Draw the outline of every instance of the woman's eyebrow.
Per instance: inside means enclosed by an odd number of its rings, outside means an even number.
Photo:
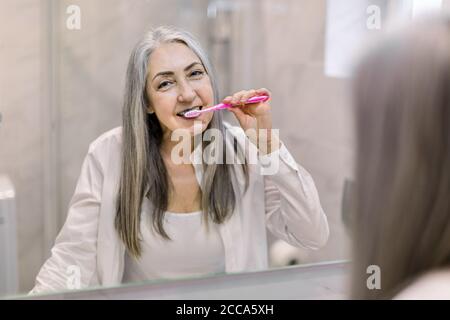
[[[175,73],[171,71],[163,71],[158,73],[153,77],[152,82],[156,77],[161,76],[165,76],[172,75]],[[186,71],[190,69],[197,64],[202,65],[200,62],[193,62],[184,69],[184,71]]]
[[[194,62],[192,63],[183,70],[186,71],[190,69],[194,66],[198,64],[201,65],[203,65],[199,62]]]

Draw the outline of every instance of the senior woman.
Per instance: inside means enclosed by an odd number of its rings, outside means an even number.
[[[105,133],[90,144],[73,197],[70,203],[67,219],[57,238],[50,257],[39,271],[32,293],[102,285],[107,286],[147,280],[209,274],[260,270],[268,267],[266,228],[276,236],[295,246],[318,249],[326,243],[329,233],[327,219],[322,209],[314,182],[306,170],[296,163],[284,145],[272,131],[271,108],[268,101],[242,106],[249,97],[271,94],[267,89],[241,91],[222,100],[234,106],[226,111],[207,112],[194,119],[185,119],[181,113],[192,108],[202,109],[218,103],[218,94],[210,62],[196,40],[188,33],[174,28],[159,27],[146,34],[133,50],[128,64],[123,113],[123,125]],[[224,153],[254,148],[258,155],[256,162],[224,163],[203,160],[209,158],[201,151],[212,146],[225,146],[214,150]],[[193,140],[190,157],[191,163],[174,162],[174,150],[177,146],[172,134],[181,129],[187,131]],[[234,127],[222,121],[223,112],[233,112],[241,127]],[[221,133],[220,139],[202,139],[196,144],[194,139],[212,129]],[[250,129],[266,130],[268,140],[246,136]],[[261,163],[277,163],[276,171],[266,174]]]

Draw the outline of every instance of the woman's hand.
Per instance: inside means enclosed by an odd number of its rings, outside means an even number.
[[[270,99],[271,93],[266,89],[262,88],[257,90],[240,91],[231,96],[226,97],[223,101],[223,103],[230,104],[234,106],[228,109],[228,110],[234,113],[241,126],[245,131],[248,129],[255,129],[258,119],[271,118],[269,100],[265,102],[261,102],[257,103],[244,105],[244,102],[250,98],[256,96],[267,95]]]
[[[238,92],[231,96],[226,97],[222,102],[228,104],[232,104],[233,106],[227,109],[235,115],[242,128],[253,143],[258,146],[260,151],[265,154],[270,153],[278,149],[280,145],[278,138],[272,132],[272,123],[271,108],[269,103],[271,95],[270,91],[264,88],[256,90],[247,90]],[[269,96],[269,101],[250,104],[244,104],[250,97],[265,95]],[[256,133],[256,137],[252,134],[252,130]],[[267,139],[258,139],[261,137],[267,137]]]

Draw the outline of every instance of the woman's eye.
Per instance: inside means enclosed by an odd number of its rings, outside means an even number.
[[[158,89],[161,89],[168,86],[170,83],[169,81],[164,81],[160,83],[158,87]]]
[[[197,70],[195,72],[194,70],[191,74],[191,76],[195,76],[194,77],[203,75],[204,73],[203,71]]]

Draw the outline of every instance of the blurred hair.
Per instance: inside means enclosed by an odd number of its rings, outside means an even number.
[[[115,226],[128,251],[135,257],[139,257],[141,253],[140,236],[141,206],[145,195],[151,202],[153,209],[151,216],[152,224],[156,231],[166,239],[170,239],[163,227],[164,214],[168,206],[168,197],[170,185],[166,168],[159,150],[162,139],[162,129],[155,113],[148,115],[147,110],[149,102],[146,92],[149,56],[163,43],[182,43],[191,49],[200,59],[210,79],[214,94],[214,101],[218,103],[218,92],[215,78],[212,67],[207,56],[193,36],[187,32],[170,27],[159,27],[148,32],[137,44],[131,54],[127,68],[123,112],[122,155],[121,176],[117,202],[117,209],[115,221]],[[207,223],[209,214],[215,223],[222,223],[231,215],[234,209],[236,202],[231,176],[231,164],[207,164],[203,163],[204,171],[202,186],[202,198],[201,202],[203,215]],[[221,112],[215,112],[206,130],[211,129],[217,129],[225,136]],[[216,144],[220,142],[214,140],[210,142],[203,142],[203,151],[211,143]],[[248,184],[248,173],[246,165],[242,165]],[[144,194],[147,186],[149,188],[147,194]]]
[[[352,220],[354,268],[352,282],[352,297],[359,299],[391,298],[422,274],[431,270],[450,267],[450,99],[450,21],[448,16],[434,16],[417,22],[405,30],[389,35],[365,57],[357,70],[354,83],[354,99],[357,117],[357,168],[355,205]],[[366,282],[369,276],[366,272],[369,265],[378,265],[381,270],[381,290],[369,290]]]

